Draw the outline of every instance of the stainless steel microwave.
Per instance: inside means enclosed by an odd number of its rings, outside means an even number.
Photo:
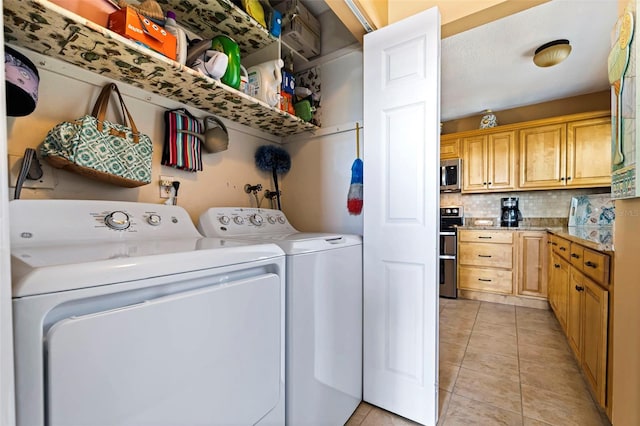
[[[441,160],[440,165],[441,180],[440,185],[440,192],[460,192],[462,187],[462,176],[461,159],[449,159],[447,160]]]

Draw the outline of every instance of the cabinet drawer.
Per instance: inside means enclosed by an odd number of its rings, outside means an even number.
[[[497,293],[512,294],[513,280],[512,271],[499,270],[493,269],[485,269],[461,266],[459,269],[459,287],[463,289],[487,291]]]
[[[571,244],[570,249],[570,261],[573,266],[581,271],[583,270],[584,256],[584,247],[577,244]]]
[[[511,231],[476,230],[463,230],[459,232],[459,240],[463,242],[472,242],[495,243],[500,243],[511,244],[513,241],[513,232]]]
[[[609,282],[609,256],[586,248],[584,248],[584,256],[583,273],[601,285],[608,286]]]
[[[553,236],[552,240],[552,244],[553,250],[566,260],[571,262],[570,253],[570,248],[571,244],[570,241],[564,239],[557,236]]]
[[[511,269],[513,265],[513,249],[512,245],[500,244],[460,242],[459,259],[461,265],[466,265],[503,268]]]

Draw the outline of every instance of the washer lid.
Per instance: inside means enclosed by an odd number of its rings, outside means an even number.
[[[350,246],[362,244],[362,237],[358,235],[342,234],[316,233],[287,233],[285,234],[268,234],[244,236],[234,236],[233,238],[238,240],[277,244],[288,255],[337,249]]]
[[[240,265],[283,255],[283,251],[277,246],[273,244],[237,241],[214,238],[183,238],[175,239],[89,243],[58,245],[41,245],[30,247],[19,247],[12,250],[12,275],[13,297],[20,297],[117,283],[233,265]]]

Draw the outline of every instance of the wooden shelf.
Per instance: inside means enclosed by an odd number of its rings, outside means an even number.
[[[287,136],[320,129],[295,116],[282,111],[199,73],[60,7],[46,0],[4,0],[4,35],[6,43],[13,44],[78,66],[93,72],[199,109],[250,127],[280,136]]]

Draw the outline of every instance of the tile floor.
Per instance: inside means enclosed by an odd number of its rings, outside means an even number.
[[[462,425],[579,426],[599,426],[610,425],[605,415],[598,410],[591,397],[558,322],[551,311],[460,299],[440,299],[440,418],[438,425],[449,426]],[[349,420],[347,426],[393,426],[416,425],[413,422],[363,402]]]

